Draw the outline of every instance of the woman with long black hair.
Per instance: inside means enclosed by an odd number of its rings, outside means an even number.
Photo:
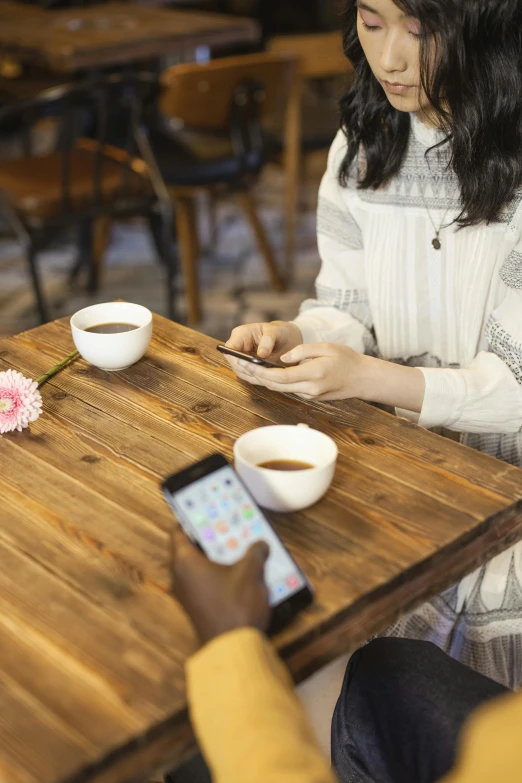
[[[458,432],[463,443],[522,467],[522,3],[518,0],[348,0],[345,16],[345,50],[356,71],[355,83],[342,102],[342,129],[334,142],[320,191],[318,237],[322,266],[316,285],[316,299],[304,303],[295,322],[245,325],[233,331],[229,344],[233,348],[285,360],[292,367],[267,370],[231,360],[238,375],[249,382],[312,399],[328,400],[355,397],[396,407],[399,413],[426,427]],[[399,621],[390,634],[434,641],[457,658],[511,688],[522,682],[522,542],[499,556],[449,590]]]

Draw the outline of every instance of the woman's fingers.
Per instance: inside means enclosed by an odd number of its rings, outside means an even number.
[[[281,356],[281,361],[290,364],[296,364],[311,359],[334,355],[335,348],[332,344],[326,343],[315,343],[313,344],[302,344],[297,346],[289,352]]]
[[[249,324],[237,327],[233,330],[229,339],[225,345],[234,350],[246,353],[253,353],[262,335],[262,324]]]
[[[290,386],[304,382],[311,381],[315,381],[323,377],[323,367],[317,362],[310,361],[304,364],[286,368],[276,369],[257,367],[253,370],[253,374],[266,385],[271,384],[276,384],[281,387]]]
[[[270,330],[265,328],[263,335],[260,340],[257,350],[257,355],[262,358],[267,358],[272,355],[274,351],[276,343],[277,338],[276,329]]]

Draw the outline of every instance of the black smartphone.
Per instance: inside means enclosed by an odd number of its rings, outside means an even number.
[[[224,354],[232,356],[262,367],[283,369],[287,366],[282,363],[275,363],[257,356],[240,352],[227,347],[226,345],[218,344],[217,346],[217,350]]]
[[[272,613],[272,620],[269,633],[276,632],[289,623],[294,616],[313,601],[313,591],[306,578],[289,553],[265,515],[260,509],[239,477],[223,455],[215,454],[168,478],[162,486],[165,497],[186,534],[212,561],[229,565],[240,560],[251,544],[259,540],[265,540],[271,549],[265,570],[265,576]]]

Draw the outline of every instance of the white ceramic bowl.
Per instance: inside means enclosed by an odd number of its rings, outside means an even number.
[[[314,504],[325,494],[333,479],[338,452],[335,442],[328,436],[305,425],[275,425],[252,430],[238,439],[234,446],[235,468],[259,505],[269,510],[281,512],[290,512],[304,509]],[[260,463],[278,459],[308,462],[315,467],[297,471],[278,471],[259,467]]]
[[[113,302],[90,306],[79,311],[72,316],[70,323],[75,346],[84,359],[98,368],[109,371],[115,371],[125,369],[141,359],[149,346],[152,334],[152,313],[146,308],[140,305],[123,302]],[[138,328],[131,331],[113,334],[101,334],[84,331],[96,325],[116,322],[135,324]]]

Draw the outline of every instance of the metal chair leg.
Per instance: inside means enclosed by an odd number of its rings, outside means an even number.
[[[34,244],[32,241],[27,247],[27,258],[29,266],[39,315],[41,324],[47,323],[50,319],[47,307],[43,295],[39,273],[37,267],[36,258],[37,252]]]

